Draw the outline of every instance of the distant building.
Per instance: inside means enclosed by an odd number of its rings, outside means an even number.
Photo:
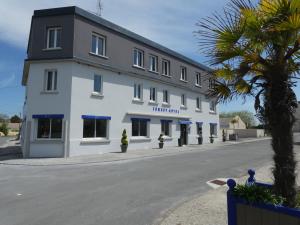
[[[220,129],[246,129],[246,125],[244,121],[238,116],[234,116],[236,117],[228,117],[220,118]]]

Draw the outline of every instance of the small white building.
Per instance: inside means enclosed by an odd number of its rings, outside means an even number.
[[[160,132],[165,134],[165,146],[178,146],[178,138],[182,138],[184,144],[196,144],[199,134],[203,136],[203,142],[208,143],[212,134],[218,142],[219,124],[218,110],[214,99],[208,99],[205,94],[212,83],[210,69],[186,57],[77,7],[36,10],[33,15],[28,46],[28,57],[25,61],[22,84],[26,87],[26,98],[24,106],[24,119],[22,135],[22,147],[24,157],[65,157],[88,154],[95,154],[116,151],[120,151],[120,142],[123,129],[127,130],[129,145],[128,150],[137,149],[157,148]]]

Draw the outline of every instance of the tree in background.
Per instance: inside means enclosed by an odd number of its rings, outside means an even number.
[[[15,115],[11,117],[10,120],[11,123],[20,123],[21,122],[21,118],[19,116]]]
[[[234,118],[235,116],[239,116],[243,121],[246,125],[247,128],[252,127],[256,125],[256,122],[255,117],[253,113],[249,111],[234,111],[230,112],[222,112],[218,115],[222,118]]]
[[[287,206],[294,207],[296,203],[296,180],[295,171],[296,163],[294,157],[292,128],[295,120],[294,114],[297,103],[296,95],[292,89],[295,85],[295,79],[299,78],[300,62],[300,0],[261,0],[256,4],[248,0],[232,0],[224,9],[224,15],[216,14],[199,22],[199,29],[200,44],[203,51],[210,59],[211,64],[216,68],[214,72],[216,84],[208,94],[213,97],[217,97],[220,102],[225,102],[241,96],[245,98],[250,96],[255,98],[255,109],[263,115],[265,123],[272,137],[272,142],[274,165],[273,172],[275,193],[285,198]]]
[[[8,130],[7,124],[4,122],[0,125],[0,132],[1,132],[6,136],[7,136],[9,131]]]

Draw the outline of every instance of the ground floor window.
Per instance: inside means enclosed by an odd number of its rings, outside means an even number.
[[[213,123],[210,123],[210,134],[216,136],[217,134],[217,124]]]
[[[149,119],[148,121],[148,119],[144,119],[132,118],[132,136],[140,136],[147,137],[148,135],[148,128],[147,130],[148,126],[147,126],[148,124]]]
[[[196,124],[197,128],[197,133],[199,137],[202,137],[203,135],[202,123],[198,123]]]
[[[161,133],[165,135],[166,136],[171,136],[171,125],[172,121],[168,120],[161,120]]]
[[[90,116],[82,116],[83,120],[83,138],[108,138],[108,122],[109,118],[104,117]]]
[[[37,138],[40,139],[58,139],[62,138],[62,119],[60,118],[38,118],[37,121]]]

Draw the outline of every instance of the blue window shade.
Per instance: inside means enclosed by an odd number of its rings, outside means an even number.
[[[190,121],[179,121],[179,124],[192,124],[192,122]]]
[[[138,121],[136,120],[143,121],[147,121],[147,122],[152,120],[148,118],[131,118],[132,121]]]
[[[111,117],[109,116],[101,116],[87,115],[82,115],[82,117],[81,115],[82,119],[89,119],[104,120],[111,120]]]
[[[165,122],[172,123],[174,121],[170,120],[161,120],[161,122]]]
[[[42,119],[47,118],[60,119],[64,118],[64,114],[35,114],[31,116],[33,117],[31,118],[36,119],[40,119],[44,118]]]
[[[197,122],[195,123],[201,126],[203,125],[203,122]]]

